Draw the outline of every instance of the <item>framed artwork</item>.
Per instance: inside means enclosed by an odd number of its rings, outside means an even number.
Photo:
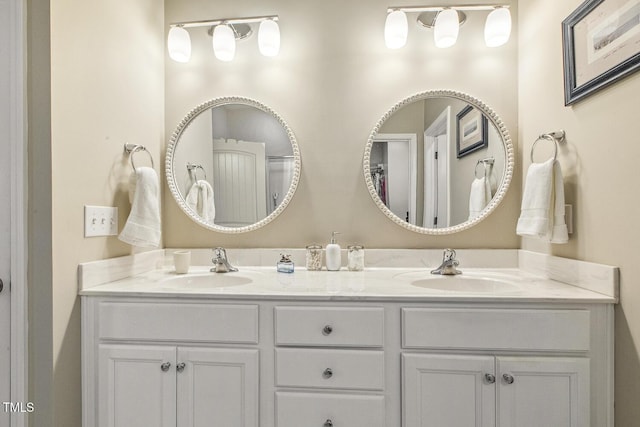
[[[468,105],[456,115],[457,133],[456,139],[457,157],[458,159],[474,151],[484,148],[488,146],[488,120],[479,110]]]
[[[587,0],[562,22],[564,67],[565,105],[570,105],[627,76],[640,69],[640,0]]]

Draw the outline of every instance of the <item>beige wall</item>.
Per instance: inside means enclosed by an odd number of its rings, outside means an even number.
[[[523,239],[522,248],[566,257],[619,266],[621,273],[621,303],[616,310],[615,362],[616,400],[616,427],[635,427],[640,419],[640,332],[640,289],[637,279],[640,275],[638,252],[640,207],[637,184],[640,153],[637,131],[640,84],[640,74],[636,74],[570,107],[565,107],[563,99],[561,21],[580,5],[582,1],[529,0],[519,2],[520,29],[519,58],[519,139],[522,145],[521,161],[524,167],[528,166],[530,148],[538,134],[559,129],[566,129],[568,142],[558,153],[565,177],[566,200],[575,206],[575,232],[571,237],[570,244],[549,246],[529,239]]]
[[[154,158],[157,170],[161,162],[161,150],[164,143],[164,70],[163,2],[159,0],[118,0],[102,2],[90,2],[79,0],[59,0],[51,3],[51,116],[53,256],[53,361],[54,365],[53,394],[54,421],[43,425],[71,427],[80,426],[81,403],[80,384],[80,303],[77,294],[77,263],[128,254],[132,249],[113,237],[83,238],[83,206],[87,204],[119,207],[120,230],[130,209],[125,189],[131,168],[123,152],[123,143],[138,143],[147,146]],[[136,164],[145,164],[149,161],[140,153]]]
[[[470,14],[468,22],[462,27],[458,44],[451,49],[439,50],[434,47],[431,32],[417,28],[412,15],[408,43],[404,50],[390,51],[384,45],[383,30],[388,0],[334,0],[307,2],[245,0],[241,1],[167,0],[165,4],[166,23],[233,16],[279,15],[283,47],[278,58],[265,58],[258,53],[256,36],[238,44],[235,61],[224,64],[213,57],[211,42],[204,30],[191,32],[193,43],[192,61],[187,65],[166,60],[166,134],[170,135],[183,117],[195,106],[212,98],[233,95],[250,97],[267,104],[285,119],[297,137],[302,154],[302,176],[296,195],[280,217],[260,230],[242,235],[231,235],[205,231],[182,213],[166,188],[164,209],[165,223],[165,243],[167,247],[196,246],[259,247],[302,246],[315,242],[327,244],[332,230],[341,231],[340,241],[344,244],[357,241],[368,247],[466,247],[513,248],[520,244],[514,232],[520,191],[518,177],[506,200],[491,217],[472,229],[452,236],[437,237],[415,234],[397,226],[376,208],[364,184],[362,158],[368,136],[379,118],[397,102],[413,93],[434,89],[453,89],[465,92],[483,100],[500,114],[513,135],[517,133],[517,37],[503,48],[491,49],[484,46],[482,34],[485,14]]]

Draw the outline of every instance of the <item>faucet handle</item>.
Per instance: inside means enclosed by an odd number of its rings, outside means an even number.
[[[215,247],[217,248],[213,248],[215,258],[213,259],[214,263],[216,260],[226,259],[226,250],[222,247]]]
[[[443,257],[443,261],[455,261],[456,255],[456,251],[450,248],[448,248],[444,250]]]

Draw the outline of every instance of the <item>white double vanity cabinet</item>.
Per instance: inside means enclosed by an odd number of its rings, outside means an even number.
[[[478,427],[613,427],[613,307],[615,296],[533,275],[518,269],[470,270],[444,284],[463,287],[453,292],[422,284],[431,280],[428,270],[383,268],[355,272],[297,271],[292,275],[278,274],[273,267],[241,268],[238,273],[216,274],[203,269],[180,277],[167,268],[97,285],[81,284],[82,306],[84,427]],[[596,279],[617,286],[615,269],[603,266]],[[465,290],[465,281],[490,283],[495,292]],[[449,280],[439,276],[433,283]]]

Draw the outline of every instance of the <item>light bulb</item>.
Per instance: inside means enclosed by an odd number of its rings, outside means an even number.
[[[260,23],[258,34],[258,44],[260,53],[265,56],[270,57],[276,56],[279,52],[280,46],[280,32],[278,23],[270,18]]]
[[[434,30],[434,37],[435,45],[439,48],[447,48],[452,46],[456,43],[459,31],[459,21],[458,12],[453,9],[444,9],[437,14]]]
[[[174,26],[169,31],[167,45],[170,58],[177,62],[185,63],[190,60],[191,52],[191,44],[189,32],[181,27]]]
[[[498,7],[489,14],[486,21],[484,30],[485,42],[488,47],[497,47],[507,43],[510,37],[511,29],[511,16],[508,8]]]
[[[213,47],[214,53],[217,59],[227,62],[232,61],[235,55],[236,46],[235,39],[235,33],[229,25],[221,24],[214,27],[213,38]]]
[[[395,10],[387,15],[384,32],[386,46],[390,49],[397,49],[401,48],[406,44],[408,32],[408,23],[406,15],[403,11]]]

